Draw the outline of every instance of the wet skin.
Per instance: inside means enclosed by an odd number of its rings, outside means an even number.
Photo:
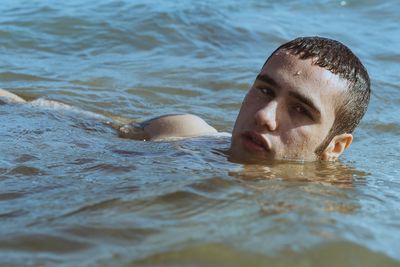
[[[313,64],[311,59],[303,60],[285,51],[280,50],[271,57],[261,71],[246,96],[243,102],[232,133],[232,139],[230,153],[233,157],[243,160],[300,160],[311,161],[324,157],[329,160],[336,159],[351,142],[353,136],[349,135],[343,148],[338,155],[316,155],[315,151],[325,138],[332,126],[335,118],[335,106],[347,87],[346,81],[327,70]],[[332,144],[331,148],[335,149],[336,144]]]

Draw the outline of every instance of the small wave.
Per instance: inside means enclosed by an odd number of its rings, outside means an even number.
[[[111,241],[117,243],[125,243],[132,244],[142,241],[149,236],[160,232],[160,230],[149,228],[133,227],[129,224],[125,226],[121,225],[109,226],[86,226],[76,225],[78,226],[67,228],[62,231],[66,233],[74,236],[91,240],[98,240],[102,242]]]
[[[131,204],[134,210],[143,216],[148,216],[159,219],[166,220],[174,220],[202,216],[206,213],[208,213],[215,209],[219,210],[226,206],[231,202],[227,199],[220,199],[206,195],[201,195],[197,193],[186,191],[177,191],[169,193],[160,196],[151,198],[146,200],[134,201]]]
[[[0,193],[0,201],[4,201],[16,199],[23,197],[25,194],[26,193],[18,192],[8,192],[6,193]]]
[[[392,63],[396,63],[396,64],[400,63],[400,54],[379,54],[372,57],[378,61],[380,61]]]
[[[2,82],[17,81],[19,82],[24,81],[34,82],[37,81],[58,81],[56,80],[30,74],[19,73],[9,72],[1,72],[0,75],[0,80],[4,81]]]
[[[33,252],[37,253],[38,252],[65,253],[70,253],[85,250],[91,247],[89,243],[62,237],[48,234],[27,234],[25,235],[10,235],[4,236],[0,238],[0,249],[5,250],[18,251]]]
[[[10,171],[10,174],[14,175],[21,174],[19,175],[35,176],[44,174],[46,173],[42,170],[38,168],[24,165],[21,165],[14,168]]]
[[[97,165],[85,168],[84,171],[93,172],[91,171],[96,171],[108,173],[115,173],[115,174],[119,173],[123,173],[130,172],[136,169],[136,168],[134,165],[126,166],[116,164],[112,164],[102,163],[101,164],[97,164]]]
[[[85,205],[73,211],[67,213],[62,216],[63,217],[69,217],[78,214],[83,213],[87,213],[94,212],[100,210],[104,210],[115,205],[121,201],[117,198],[111,198],[113,199],[102,200],[96,203]]]
[[[368,122],[364,123],[360,126],[364,129],[371,130],[376,134],[388,133],[390,134],[399,135],[400,133],[400,125],[396,123],[391,123],[375,122],[371,122],[367,123]]]
[[[17,209],[19,210],[15,210],[8,212],[0,213],[0,220],[4,220],[11,219],[18,217],[20,217],[28,214],[29,212],[25,210],[21,209]]]

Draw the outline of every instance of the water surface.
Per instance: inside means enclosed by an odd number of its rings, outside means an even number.
[[[400,257],[399,136],[400,130],[399,111],[400,31],[398,25],[400,4],[396,1],[256,1],[178,1],[70,1],[66,3],[49,1],[17,1],[5,0],[0,7],[0,86],[30,100],[41,98],[56,100],[71,105],[77,109],[48,109],[32,105],[0,105],[0,149],[0,261],[2,265],[52,266],[56,265],[85,266],[224,266],[400,266]],[[187,112],[201,116],[220,131],[230,133],[243,97],[268,55],[281,43],[304,35],[320,35],[337,39],[350,46],[366,65],[372,80],[373,92],[369,111],[355,134],[354,144],[340,162],[303,164],[278,162],[262,165],[245,165],[231,162],[219,151],[229,147],[229,137],[199,138],[169,142],[140,142],[118,138],[114,131],[103,124],[103,117],[94,117],[83,110],[123,122],[145,119],[169,113]]]

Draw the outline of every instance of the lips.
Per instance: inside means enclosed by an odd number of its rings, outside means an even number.
[[[262,135],[254,131],[247,131],[242,134],[242,136],[243,144],[246,149],[253,152],[270,152],[271,150],[271,145],[268,139],[266,138]]]

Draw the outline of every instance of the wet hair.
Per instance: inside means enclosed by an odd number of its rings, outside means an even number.
[[[285,50],[303,60],[312,59],[313,64],[326,69],[347,81],[347,89],[341,97],[335,101],[335,118],[332,126],[324,141],[318,147],[315,152],[319,156],[323,152],[333,138],[337,135],[345,133],[352,133],[364,115],[367,109],[370,97],[370,81],[368,73],[366,69],[356,55],[346,46],[338,41],[326,38],[317,37],[301,37],[288,42],[277,48],[266,61],[263,67],[274,54],[279,50]]]

